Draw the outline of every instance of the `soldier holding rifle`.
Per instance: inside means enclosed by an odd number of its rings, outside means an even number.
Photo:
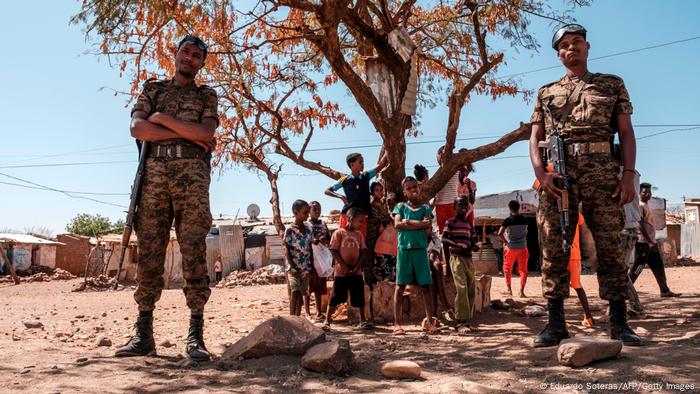
[[[632,107],[629,96],[622,79],[614,75],[590,73],[586,67],[590,45],[586,40],[586,29],[578,24],[570,24],[558,29],[552,40],[552,45],[566,70],[566,75],[557,81],[544,86],[539,91],[531,122],[530,155],[535,174],[542,186],[542,191],[537,218],[543,241],[543,255],[542,274],[544,296],[548,299],[548,325],[534,340],[535,347],[554,346],[569,336],[565,323],[563,303],[569,292],[569,249],[577,222],[579,205],[594,239],[598,260],[597,272],[601,298],[610,302],[610,334],[612,338],[622,340],[625,345],[641,345],[641,339],[629,327],[626,320],[627,276],[621,240],[624,223],[623,205],[632,200],[635,194],[634,178],[635,174],[636,144],[631,121]],[[613,138],[617,131],[621,145],[623,168],[621,172],[619,160],[614,157]],[[556,170],[548,173],[540,151],[542,145],[548,146],[548,159]]]
[[[184,289],[187,305],[191,312],[189,332],[186,342],[186,354],[193,360],[207,360],[211,357],[203,341],[204,307],[211,293],[206,264],[206,247],[205,240],[212,223],[209,202],[210,168],[210,153],[214,146],[213,136],[218,123],[217,107],[218,102],[215,90],[203,85],[197,86],[194,81],[196,75],[203,66],[207,53],[207,45],[197,37],[187,36],[180,41],[175,57],[175,74],[172,79],[163,81],[147,81],[132,111],[131,120],[131,136],[143,142],[142,149],[147,149],[139,202],[135,220],[135,229],[138,237],[137,288],[134,294],[139,312],[134,335],[127,344],[116,351],[117,357],[140,356],[156,354],[153,333],[153,311],[164,286],[164,260],[173,220],[182,256],[182,271],[186,284]]]

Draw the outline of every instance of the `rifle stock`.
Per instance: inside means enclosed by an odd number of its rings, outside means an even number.
[[[139,206],[141,189],[143,181],[143,177],[145,170],[145,164],[148,153],[149,143],[143,140],[139,158],[139,162],[133,185],[132,184],[129,208],[127,212],[126,221],[121,242],[121,250],[118,268],[115,279],[114,289],[118,289],[119,279],[131,235],[137,211]]]

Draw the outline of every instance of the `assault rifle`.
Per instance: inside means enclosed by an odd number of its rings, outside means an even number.
[[[143,141],[141,145],[138,168],[135,177],[131,190],[130,203],[121,242],[121,250],[118,268],[115,278],[114,290],[118,289],[119,278],[125,257],[126,250],[128,249],[130,239],[136,214],[139,208],[141,191],[145,169],[146,159],[148,155],[149,142]]]
[[[558,201],[558,208],[560,216],[560,224],[562,231],[562,248],[565,253],[572,247],[568,241],[568,233],[570,222],[569,201],[570,179],[566,169],[566,148],[557,122],[553,115],[550,107],[554,96],[551,95],[544,98],[546,101],[544,107],[546,114],[550,117],[552,126],[547,132],[548,136],[548,142],[540,142],[540,147],[546,148],[549,160],[552,162],[554,173],[559,174],[561,178],[556,179],[557,186],[562,190],[561,197]]]

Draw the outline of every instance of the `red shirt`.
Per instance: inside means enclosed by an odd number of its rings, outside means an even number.
[[[347,265],[357,272],[356,267],[360,259],[361,251],[367,248],[362,233],[356,230],[351,231],[344,228],[340,228],[333,233],[330,243],[329,249],[337,251]],[[335,262],[334,275],[338,277],[357,275],[339,264],[338,262]]]

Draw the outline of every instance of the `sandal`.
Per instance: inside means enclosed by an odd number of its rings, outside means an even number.
[[[396,336],[405,335],[406,333],[404,329],[400,326],[399,325],[395,325],[392,332],[392,335]]]
[[[323,331],[330,332],[331,330],[330,324],[326,323],[324,323],[321,328]]]
[[[321,323],[325,321],[325,316],[322,314],[320,315],[315,316],[314,321],[317,323]]]
[[[436,335],[440,333],[440,331],[436,325],[432,324],[430,325],[429,325],[427,329],[427,333],[430,335]]]
[[[584,319],[581,323],[584,327],[589,328],[593,328],[594,326],[594,322],[592,318],[584,318]]]
[[[367,321],[364,321],[359,324],[359,328],[366,330],[370,330],[374,328],[371,322],[372,321],[365,320]]]

